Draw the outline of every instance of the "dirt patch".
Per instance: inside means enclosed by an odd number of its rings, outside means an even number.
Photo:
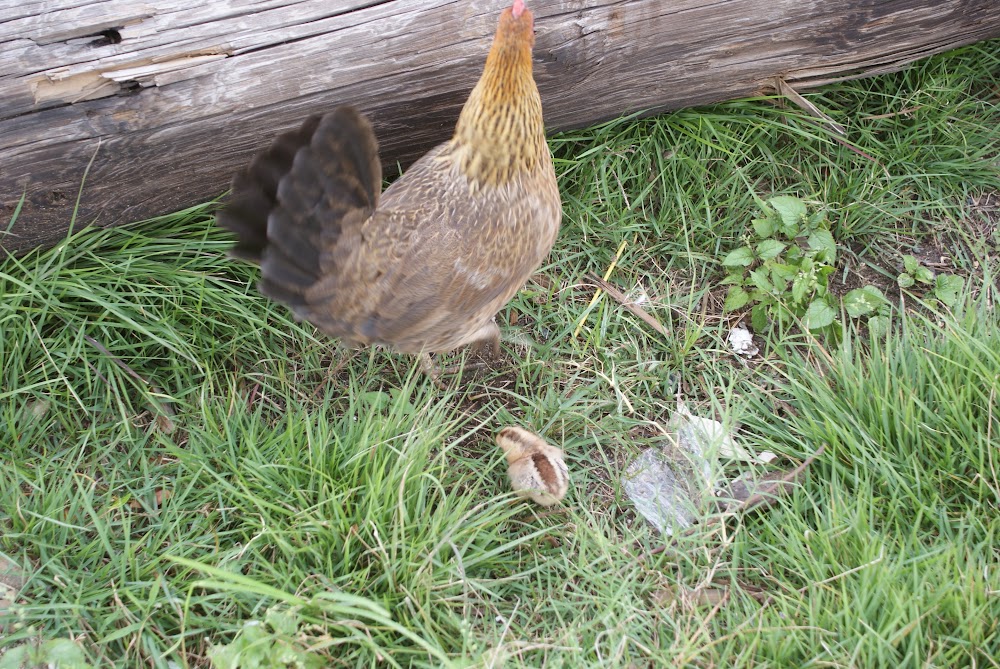
[[[973,238],[981,240],[995,250],[1000,249],[1000,192],[989,192],[969,196],[967,202],[969,209],[968,215],[965,220],[970,234]]]
[[[0,555],[0,615],[6,615],[17,600],[26,580],[26,575],[20,566],[2,555]],[[4,631],[0,625],[0,632]]]

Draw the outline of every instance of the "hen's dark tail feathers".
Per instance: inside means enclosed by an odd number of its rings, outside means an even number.
[[[295,307],[304,305],[304,292],[324,275],[324,253],[335,245],[347,217],[359,224],[375,209],[381,188],[381,172],[376,139],[370,124],[355,108],[344,106],[322,116],[310,116],[299,129],[280,134],[269,147],[256,155],[247,169],[233,177],[231,202],[217,214],[217,224],[233,232],[239,237],[231,255],[259,263],[262,275],[259,287],[261,293]]]

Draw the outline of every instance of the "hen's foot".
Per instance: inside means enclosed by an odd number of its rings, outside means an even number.
[[[466,375],[470,373],[474,374],[491,367],[501,357],[500,334],[499,329],[494,321],[490,321],[478,331],[467,347],[468,352],[477,359],[442,368],[426,353],[420,355],[421,369],[427,374],[438,387],[443,389],[445,386],[441,379],[442,375],[453,376],[457,375],[464,379]]]

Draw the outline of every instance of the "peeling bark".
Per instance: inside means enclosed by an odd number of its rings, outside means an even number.
[[[449,134],[462,103],[479,75],[504,0],[224,0],[193,8],[186,0],[57,0],[0,4],[0,223],[5,223],[23,193],[27,199],[15,226],[0,239],[5,249],[21,250],[56,241],[67,229],[86,167],[93,159],[80,202],[77,224],[114,225],[175,210],[216,196],[227,189],[231,174],[277,133],[299,124],[306,115],[349,102],[373,117],[385,165],[406,164]],[[916,59],[1000,34],[1000,3],[992,0],[750,0],[530,0],[536,19],[535,68],[550,131],[584,126],[633,111],[656,112],[772,91],[776,76],[801,90],[835,81],[897,70]]]

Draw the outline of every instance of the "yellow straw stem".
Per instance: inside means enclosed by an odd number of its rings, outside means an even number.
[[[595,291],[592,299],[585,310],[572,336],[576,338],[581,330],[585,320],[593,308],[604,291],[599,288]],[[609,266],[603,276],[603,280],[607,281],[614,270],[624,251],[627,246],[627,241],[623,240],[619,246],[614,259]]]

